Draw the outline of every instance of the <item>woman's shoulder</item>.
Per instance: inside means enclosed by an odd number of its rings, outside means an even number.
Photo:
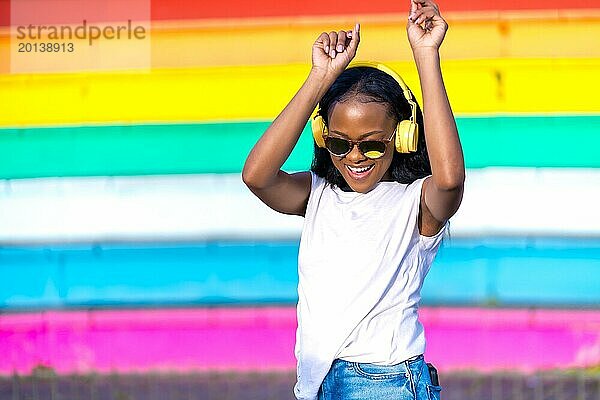
[[[427,178],[427,177],[418,178],[410,182],[386,181],[379,182],[378,186],[382,186],[386,188],[390,192],[403,197],[419,197],[422,190],[423,184]]]
[[[325,178],[318,175],[314,171],[310,170],[309,172],[311,176],[311,193],[316,191],[317,190],[323,190],[329,184],[327,180]]]

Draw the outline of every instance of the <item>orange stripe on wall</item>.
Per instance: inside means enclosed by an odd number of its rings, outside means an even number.
[[[281,19],[266,21],[243,24],[241,20],[221,26],[206,24],[189,25],[185,29],[179,24],[167,22],[153,24],[152,39],[152,68],[240,65],[260,65],[309,63],[312,44],[320,32],[352,27],[351,18],[340,16],[335,19]],[[532,16],[511,19],[503,15],[500,20],[479,20],[448,16],[450,28],[441,50],[443,59],[536,58],[561,58],[600,57],[600,50],[596,38],[600,36],[600,13],[596,17],[543,19]],[[362,22],[361,44],[358,55],[359,59],[412,61],[412,55],[406,37],[405,24],[398,14],[378,18],[366,17]]]
[[[408,2],[393,0],[368,1],[360,0],[341,0],[324,2],[313,0],[308,1],[286,0],[256,0],[252,1],[242,0],[226,0],[211,2],[199,2],[195,0],[178,0],[176,8],[171,0],[152,0],[152,20],[223,18],[241,18],[288,16],[317,16],[345,14],[396,13],[406,14]],[[525,2],[521,0],[438,0],[442,12],[460,11],[519,10],[586,9],[598,8],[598,0],[532,0]]]
[[[0,74],[5,74],[10,72],[10,46],[9,33],[7,28],[0,27]]]
[[[0,74],[4,74],[10,72],[10,44],[8,40],[9,31],[5,28],[10,24],[10,0],[0,0]]]
[[[350,27],[354,21],[346,15],[333,17],[246,19],[189,21],[165,21],[152,23],[151,58],[151,68],[175,68],[244,65],[304,64],[310,62],[310,48],[320,31]],[[443,59],[553,58],[600,58],[600,50],[596,38],[600,36],[600,9],[594,15],[575,10],[565,10],[559,15],[547,11],[509,12],[468,15],[460,13],[449,13],[447,19],[451,27],[441,49]],[[399,14],[363,16],[362,23],[362,41],[358,55],[361,59],[407,61],[413,60],[406,38],[404,22]],[[10,43],[7,29],[0,28],[0,74],[10,72]],[[121,47],[124,53],[130,45],[128,41],[112,42],[111,46]]]

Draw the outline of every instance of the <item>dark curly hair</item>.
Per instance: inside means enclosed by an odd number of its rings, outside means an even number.
[[[398,121],[409,119],[411,115],[411,109],[398,82],[390,75],[374,67],[360,67],[348,68],[338,77],[319,102],[319,112],[328,127],[328,116],[334,104],[347,101],[351,99],[363,102],[375,102],[385,104],[388,110],[388,115]],[[395,181],[405,184],[411,183],[418,179],[431,174],[431,168],[425,142],[422,112],[417,102],[416,121],[419,127],[419,134],[416,152],[404,154],[394,151],[393,157],[390,168],[392,177]],[[320,148],[314,142],[314,154],[311,169],[316,175],[323,178],[332,185],[336,185],[341,188],[349,188],[341,174],[333,164],[326,148]]]

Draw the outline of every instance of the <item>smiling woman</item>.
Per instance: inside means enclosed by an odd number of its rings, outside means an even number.
[[[448,26],[431,0],[412,0],[407,30],[420,79],[426,114],[422,114],[410,90],[393,70],[378,63],[364,62],[348,66],[356,54],[360,38],[359,24],[351,31],[323,32],[312,45],[312,70],[304,84],[251,150],[243,169],[242,178],[251,191],[270,207],[282,213],[298,215],[305,217],[298,254],[298,328],[296,336],[297,378],[294,393],[299,400],[354,398],[439,399],[440,385],[424,360],[425,338],[423,327],[417,316],[421,287],[435,257],[448,223],[461,204],[465,172],[461,144],[442,78],[438,51]],[[280,169],[297,143],[311,112],[315,154],[310,171],[289,174]],[[374,375],[364,371],[377,371]]]

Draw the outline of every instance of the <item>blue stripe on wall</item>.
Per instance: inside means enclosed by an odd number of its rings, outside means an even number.
[[[570,238],[500,238],[488,239],[474,238],[472,239],[452,239],[441,248],[424,285],[423,292],[424,303],[431,304],[543,305],[541,306],[599,305],[600,299],[600,239]]]
[[[0,309],[14,309],[95,306],[137,306],[199,304],[237,304],[296,303],[298,242],[209,242],[203,243],[149,245],[143,244],[78,246],[0,247]],[[598,305],[600,300],[600,239],[505,238],[485,239],[462,239],[452,238],[445,241],[423,288],[423,304],[496,305],[536,305],[545,306]]]
[[[5,279],[0,280],[0,307],[34,307],[126,305],[147,305],[160,304],[249,302],[253,303],[290,302],[295,299],[297,280],[296,265],[298,244],[292,242],[270,243],[249,243],[217,242],[216,243],[151,245],[58,246],[54,247],[0,248],[0,273]]]

